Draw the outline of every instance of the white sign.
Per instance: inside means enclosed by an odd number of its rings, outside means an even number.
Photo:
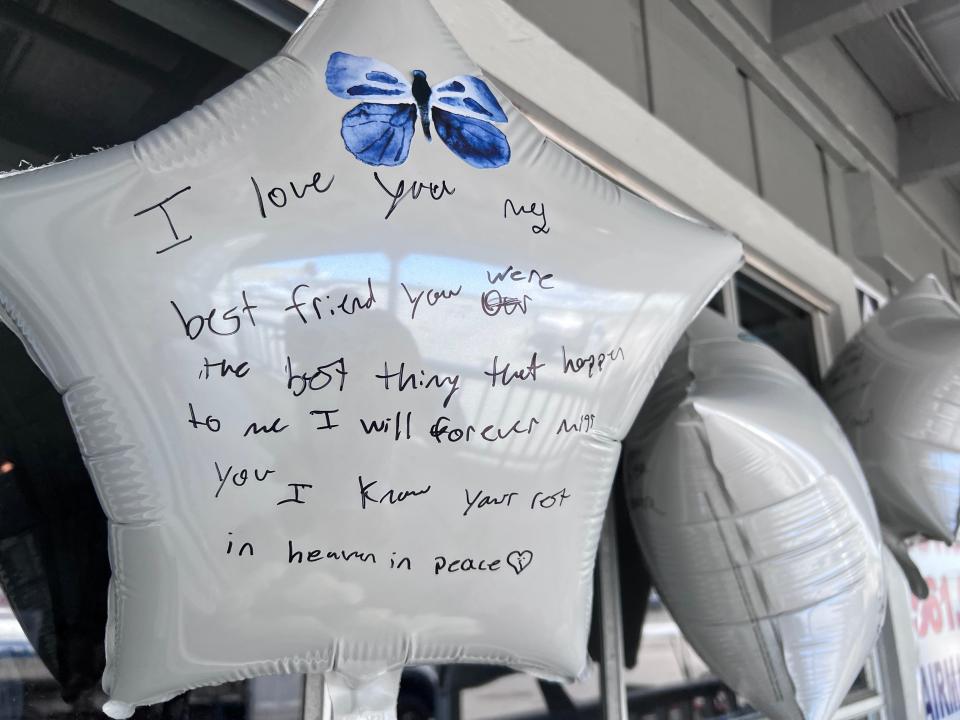
[[[920,662],[918,674],[927,720],[946,720],[960,717],[960,545],[951,547],[939,542],[921,542],[910,549],[910,557],[922,573],[930,591],[929,597],[922,601],[911,595],[914,628],[918,644]]]

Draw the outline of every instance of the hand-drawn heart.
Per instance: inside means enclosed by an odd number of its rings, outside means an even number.
[[[506,559],[507,564],[513,568],[517,575],[521,574],[530,564],[533,558],[533,554],[531,550],[519,551],[516,550],[509,553]]]

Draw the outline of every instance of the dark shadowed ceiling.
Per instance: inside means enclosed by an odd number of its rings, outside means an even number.
[[[924,117],[938,121],[924,129],[932,136],[935,130],[960,137],[960,3],[956,0],[914,0],[865,24],[854,27],[839,34],[838,40],[874,86],[896,119],[909,123],[911,119]],[[951,169],[941,173],[934,168],[932,174],[942,174],[960,192],[960,176]]]
[[[14,168],[22,161],[40,163],[136,138],[193,106],[277,52],[316,0],[0,0],[0,170]],[[850,55],[889,107],[898,127],[902,183],[944,176],[960,191],[960,0],[716,0],[720,2],[768,3],[774,39],[784,53],[830,36]],[[605,0],[589,0],[601,10]]]
[[[147,0],[143,2],[100,0],[0,0],[0,169],[13,169],[22,161],[40,163],[131,140],[169,120],[223,88],[281,47],[290,31],[233,0]],[[163,21],[168,14],[195,31],[178,34],[153,19]],[[293,27],[304,12],[290,5],[288,26]],[[218,27],[222,41],[215,42]],[[207,37],[213,42],[197,43]]]

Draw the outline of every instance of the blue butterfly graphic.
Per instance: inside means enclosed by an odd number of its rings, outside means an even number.
[[[487,85],[477,77],[465,75],[456,76],[431,88],[423,70],[412,70],[412,85],[402,79],[402,74],[391,66],[374,59],[335,51],[329,59],[326,71],[326,83],[331,93],[341,98],[362,101],[343,116],[341,132],[346,148],[359,160],[373,166],[398,166],[407,159],[418,115],[427,141],[431,141],[431,117],[438,136],[453,153],[475,168],[497,168],[509,163],[511,153],[507,137],[490,122],[506,123],[507,117]]]

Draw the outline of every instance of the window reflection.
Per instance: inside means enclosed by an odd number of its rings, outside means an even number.
[[[816,388],[820,383],[820,371],[816,348],[815,333],[811,314],[745,274],[737,273],[735,280],[736,295],[739,313],[740,325],[778,352],[789,362]]]

